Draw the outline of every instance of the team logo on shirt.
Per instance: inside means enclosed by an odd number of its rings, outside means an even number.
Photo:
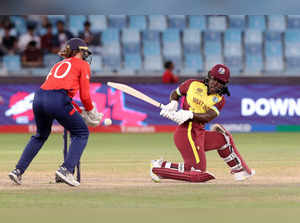
[[[217,103],[219,101],[218,97],[214,96],[212,100],[213,100],[213,102]]]
[[[223,75],[224,73],[225,75],[225,69],[222,67],[221,66],[218,70],[218,73]]]

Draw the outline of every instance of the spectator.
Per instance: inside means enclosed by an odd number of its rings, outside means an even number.
[[[36,42],[36,47],[39,48],[40,48],[40,37],[36,35],[35,34],[35,24],[31,23],[28,23],[27,26],[27,33],[21,35],[18,44],[18,48],[19,46],[20,51],[24,51],[29,42],[34,41]]]
[[[83,39],[88,45],[99,45],[99,36],[93,33],[92,34],[91,27],[91,23],[88,21],[87,20],[84,24],[84,31],[79,32],[79,38]]]
[[[37,42],[35,41],[30,41],[27,46],[25,50],[22,54],[22,65],[25,67],[39,67],[43,66],[43,54],[41,50],[42,49],[37,48]]]
[[[18,51],[17,38],[13,35],[11,34],[11,30],[13,27],[14,26],[10,23],[6,23],[5,25],[4,23],[4,36],[2,37],[1,44],[2,52],[5,54],[14,54],[18,53]]]
[[[162,82],[167,84],[168,83],[177,83],[178,81],[178,77],[173,74],[174,66],[173,62],[171,61],[166,61],[164,65],[165,71],[163,74],[162,78]]]
[[[63,21],[61,20],[60,20],[56,22],[57,29],[57,33],[55,37],[56,38],[55,41],[59,43],[59,48],[61,48],[65,45],[66,41],[72,38],[73,38],[73,34],[69,31],[65,29],[65,25]]]
[[[51,23],[47,23],[46,26],[47,32],[41,38],[41,46],[43,50],[47,53],[54,53],[54,54],[58,53],[59,49],[59,43],[55,37],[52,32],[52,25]]]

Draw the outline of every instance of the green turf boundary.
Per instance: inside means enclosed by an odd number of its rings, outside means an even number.
[[[276,126],[276,131],[279,132],[300,132],[300,125],[280,125]]]

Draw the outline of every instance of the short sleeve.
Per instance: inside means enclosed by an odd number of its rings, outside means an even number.
[[[220,114],[220,112],[224,106],[225,104],[225,97],[223,96],[222,95],[222,99],[217,103],[213,106],[210,108],[213,109],[217,114],[218,116]]]
[[[188,79],[190,80],[187,80],[180,85],[176,90],[177,94],[181,96],[184,95],[186,95],[187,92],[191,83],[195,80],[192,79]]]

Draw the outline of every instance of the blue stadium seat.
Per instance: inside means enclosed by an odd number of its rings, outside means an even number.
[[[185,29],[183,32],[183,43],[194,43],[198,44],[199,43],[200,45],[201,41],[201,31],[196,29]]]
[[[184,15],[170,15],[168,16],[169,20],[169,28],[184,29],[186,28],[186,19]]]
[[[105,68],[109,70],[119,70],[121,67],[121,59],[120,54],[116,55],[107,55],[103,57],[103,63]]]
[[[6,55],[4,56],[3,57],[3,64],[5,68],[6,68],[8,72],[17,73],[22,71],[21,64],[21,59],[19,55]]]
[[[296,43],[286,43],[285,46],[285,55],[287,58],[292,57],[300,57],[300,42]]]
[[[284,37],[285,43],[290,43],[288,42],[292,43],[299,42],[300,40],[300,30],[287,30],[285,33]]]
[[[33,76],[41,76],[45,77],[49,74],[50,70],[50,68],[46,67],[48,68],[35,68],[30,70],[33,72],[31,72]]]
[[[70,15],[69,18],[69,29],[74,35],[78,35],[79,32],[83,30],[84,24],[84,23],[87,19],[88,18],[84,15]]]
[[[45,54],[44,57],[44,65],[47,67],[51,67],[62,59],[61,57],[55,54]]]
[[[286,58],[286,73],[290,75],[297,76],[299,76],[300,68],[300,57],[294,57],[290,58]]]
[[[122,34],[122,38],[123,46],[126,54],[127,53],[139,53],[140,49],[140,33],[138,30],[134,29],[123,29]]]
[[[224,47],[224,56],[231,57],[242,57],[243,55],[242,47],[241,43],[237,42],[225,42]]]
[[[211,31],[205,31],[204,34],[204,40],[207,41],[221,41],[221,32]]]
[[[229,28],[235,29],[239,29],[241,30],[245,29],[245,24],[246,24],[245,20],[245,16],[243,15],[231,15],[227,16],[229,17]]]
[[[282,57],[282,43],[278,41],[265,41],[265,46],[264,48],[265,52],[265,56],[268,57],[274,57],[274,56],[278,57]],[[300,50],[299,51],[300,53]]]
[[[282,33],[278,31],[266,31],[265,33],[265,37],[266,41],[281,41],[281,39]]]
[[[201,34],[200,30],[194,29],[185,29],[183,32],[183,42],[184,52],[187,53],[200,53],[201,45]]]
[[[290,29],[299,29],[300,27],[300,15],[288,15],[287,18],[287,27]]]
[[[235,29],[229,29],[224,32],[224,42],[236,42],[241,43],[242,35],[241,30]]]
[[[261,15],[249,15],[248,18],[248,28],[251,29],[261,30],[261,31],[266,29],[266,27],[265,16]]]
[[[246,44],[245,47],[245,53],[248,54],[253,55],[262,54],[262,44],[260,43],[254,43],[252,44]]]
[[[261,74],[261,73],[263,69],[263,60],[261,55],[246,55],[245,68],[245,74],[248,75],[254,75]]]
[[[202,30],[206,30],[207,28],[206,22],[206,18],[205,16],[197,15],[190,15],[189,17],[188,15],[189,21],[189,28],[197,29]]]
[[[102,39],[103,44],[116,43],[118,43],[120,40],[119,30],[117,29],[107,29],[102,32],[102,36],[101,41]]]
[[[96,33],[104,30],[107,29],[107,20],[105,15],[89,15],[89,20],[91,23],[91,30],[92,32],[96,32]]]
[[[184,46],[184,53],[187,54],[197,54],[198,52],[198,55],[201,51],[201,47],[200,43],[184,43],[183,48]]]
[[[109,15],[108,18],[109,23],[109,27],[119,29],[126,28],[127,26],[127,24],[126,15]]]
[[[162,37],[163,43],[179,43],[180,41],[180,33],[178,29],[168,29],[166,30],[162,33]]]
[[[282,56],[269,56],[265,58],[265,69],[266,73],[274,74],[277,73],[282,74],[282,72],[284,69],[283,59]]]
[[[124,43],[123,45],[123,49],[125,54],[135,54],[140,53],[141,47],[140,48],[140,43],[136,43],[130,42],[132,43]]]
[[[121,51],[121,47],[119,42],[117,42],[113,43],[107,44],[103,46],[103,55],[113,55],[115,56],[120,55]]]
[[[236,76],[240,75],[241,72],[243,68],[243,61],[242,57],[233,57],[235,56],[229,57],[225,56],[224,59],[226,67],[227,65],[230,69],[230,71],[232,76]]]
[[[162,64],[162,60],[161,56],[146,56],[144,59],[144,70],[151,71],[162,71],[163,67]]]
[[[185,69],[190,70],[194,70],[198,72],[201,71],[203,71],[203,59],[201,54],[189,54],[185,55]]]
[[[147,24],[146,17],[143,15],[133,15],[129,16],[129,27],[132,28],[140,30],[144,30],[147,29]]]
[[[26,23],[27,23],[24,17],[22,16],[10,16],[10,20],[15,24],[16,31],[20,34],[26,33],[27,29]]]
[[[267,16],[268,20],[268,30],[276,31],[280,31],[281,32],[286,30],[286,23],[285,16],[283,15],[269,15]]]
[[[177,57],[181,57],[182,53],[181,51],[181,47],[179,43],[165,43],[163,46],[163,55],[166,57],[171,57],[169,56]]]
[[[209,16],[208,19],[208,28],[209,30],[218,31],[225,31],[227,27],[226,17],[224,16]]]
[[[103,70],[102,57],[99,55],[93,55],[91,64],[91,68],[92,72],[98,72]]]
[[[158,31],[150,30],[146,30],[142,32],[142,35],[143,41],[160,41],[160,32]]]
[[[124,67],[125,69],[140,70],[142,67],[142,62],[140,54],[125,54],[124,59]]]
[[[205,71],[207,71],[211,69],[214,65],[219,64],[224,64],[223,57],[220,55],[206,55],[205,60]]]
[[[145,41],[143,47],[143,52],[145,56],[152,56],[159,55],[161,54],[161,50],[160,43],[157,41]]]
[[[64,21],[62,22],[66,23],[66,16],[64,15],[47,15],[48,20],[51,24],[52,22],[52,25],[55,25],[57,21]]]
[[[167,29],[167,21],[165,16],[163,15],[149,15],[149,29],[151,30],[155,30],[162,31],[166,29]]]
[[[221,55],[221,42],[212,41],[208,41],[204,43],[204,49],[205,55],[215,55],[217,56]]]
[[[244,36],[244,40],[246,44],[249,43],[262,43],[263,41],[263,36],[261,31],[259,30],[251,30],[249,29],[245,31]]]

